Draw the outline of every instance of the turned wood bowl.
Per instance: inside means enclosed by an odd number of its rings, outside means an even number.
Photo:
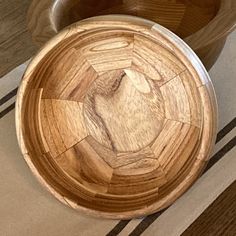
[[[33,172],[44,186],[59,200],[75,209],[79,209],[97,216],[112,218],[133,218],[153,213],[170,205],[190,187],[202,171],[207,162],[215,140],[217,113],[214,91],[206,70],[192,50],[180,39],[165,28],[153,22],[130,16],[111,15],[91,18],[79,22],[64,30],[46,44],[31,62],[25,73],[18,93],[16,111],[16,123],[18,139],[24,157]]]
[[[236,23],[236,0],[144,0],[80,0],[33,0],[32,4],[29,10],[28,19],[28,26],[32,34],[33,38],[38,44],[42,44],[62,29],[72,23],[92,16],[108,14],[125,14],[138,16],[148,19],[165,26],[187,42],[190,47],[195,51],[200,58],[207,69],[210,69],[217,59],[225,43],[226,38],[235,27]]]

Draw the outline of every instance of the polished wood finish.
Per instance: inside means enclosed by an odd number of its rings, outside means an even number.
[[[16,123],[18,140],[25,159],[36,176],[59,200],[72,207],[99,216],[114,218],[130,218],[153,213],[168,206],[189,188],[198,176],[207,162],[215,139],[217,116],[216,102],[213,88],[207,73],[197,57],[183,41],[160,25],[136,17],[112,15],[83,20],[64,30],[44,46],[30,64],[25,74],[19,90],[16,108]]]
[[[92,16],[110,14],[124,14],[137,16],[151,20],[164,26],[174,32],[188,43],[190,47],[194,50],[203,62],[208,71],[217,59],[225,43],[226,38],[231,31],[235,28],[236,22],[236,4],[234,0],[171,0],[173,1],[165,0],[112,0],[114,1],[106,0],[52,0],[34,0],[29,11],[28,18],[28,25],[34,40],[40,44],[44,43],[63,28],[75,22]]]

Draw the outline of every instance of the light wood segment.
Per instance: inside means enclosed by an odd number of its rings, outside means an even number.
[[[106,147],[101,144],[95,139],[91,136],[89,134],[89,136],[85,138],[85,139],[91,147],[93,147],[94,150],[110,167],[115,168],[117,165],[117,153],[112,150]],[[123,162],[122,163],[123,165]]]
[[[179,75],[179,77],[181,80],[185,90],[185,94],[186,93],[189,105],[190,113],[190,124],[196,126],[200,128],[201,126],[201,120],[202,114],[201,105],[199,97],[200,95],[199,90],[196,86],[195,82],[192,75],[188,72],[190,71],[185,71]]]
[[[134,38],[134,57],[132,63],[133,68],[145,74],[153,80],[157,80],[159,86],[174,78],[180,73],[185,70],[184,66],[176,57],[172,51],[170,51],[163,45],[154,44],[150,39],[146,38],[142,35],[136,35]]]
[[[122,173],[122,171],[118,171],[114,170],[114,172],[108,191],[108,193],[118,195],[116,194],[127,195],[131,195],[141,193],[143,193],[151,190],[157,188],[167,182],[166,181],[165,175],[162,169],[157,165],[156,169],[150,172],[146,173],[137,174],[137,172],[133,175],[134,174],[127,175]],[[134,165],[132,166],[131,166],[130,170],[132,170]]]
[[[55,59],[52,64],[47,71],[47,75],[50,76],[50,79],[44,79],[40,85],[45,88],[43,94],[43,98],[52,99],[58,99],[78,101],[83,101],[87,89],[99,75],[96,72],[86,59],[76,50],[73,48],[64,52],[59,56],[55,56]],[[58,80],[58,78],[59,77],[62,79]]]
[[[85,163],[87,162],[86,166],[90,169],[91,172],[87,171],[86,168],[82,168],[82,170],[89,178],[91,175],[91,173],[96,175],[98,179],[98,182],[103,182],[109,183],[112,177],[113,171],[113,169],[107,165],[107,163],[99,156],[96,157],[96,153],[90,145],[84,140],[85,141],[81,141],[76,147],[79,154],[78,156],[82,155]]]
[[[120,167],[123,167],[127,165],[132,164],[146,158],[147,159],[155,159],[155,156],[153,152],[149,146],[144,148],[137,152],[115,152],[105,147],[95,140],[92,136],[89,136],[84,139],[94,148],[94,149],[99,156],[110,166],[114,169],[116,169]]]
[[[163,97],[163,99],[165,102],[165,117],[168,119],[190,124],[191,122],[190,106],[188,97],[186,91],[179,75],[177,77],[171,80],[167,83],[160,87],[161,92]],[[196,106],[195,104],[192,105]]]
[[[149,146],[147,147],[146,147],[137,152],[118,153],[117,152],[117,156],[115,162],[113,163],[113,167],[115,168],[124,167],[124,166],[132,164],[137,162],[143,159],[148,159],[146,158],[155,159],[155,156],[153,152]]]
[[[154,82],[145,78],[145,76],[129,69],[125,71],[111,72],[98,78],[88,92],[84,102],[84,113],[89,132],[95,139],[103,145],[115,151],[123,152],[132,151],[137,151],[149,144],[158,134],[162,127],[164,116],[164,109],[162,97],[159,89]],[[138,81],[140,84],[140,76],[143,80],[146,86],[142,86],[142,90],[139,89],[140,85],[134,82],[133,76],[138,76]],[[138,125],[142,122],[142,126]]]
[[[59,100],[43,99],[41,106],[41,122],[45,138],[48,145],[50,151],[53,157],[57,156],[64,152],[68,149],[88,136],[87,129],[83,117],[82,104],[77,102]]]
[[[208,159],[215,137],[217,114],[214,92],[208,76],[202,65],[190,49],[178,38],[164,28],[139,18],[124,16],[104,16],[79,22],[60,33],[39,52],[27,68],[18,93],[16,116],[17,133],[20,146],[29,166],[39,179],[58,199],[74,208],[94,215],[112,218],[131,218],[153,213],[170,205],[191,186],[201,172]],[[119,62],[122,57],[132,62],[123,69],[119,66],[108,68],[109,61]],[[136,50],[139,54],[140,64],[135,67],[134,61]],[[96,71],[95,64],[100,64],[104,69]],[[154,68],[150,74],[148,68]]]
[[[113,0],[112,2],[108,0],[98,1],[92,0],[88,1],[82,0],[41,0],[40,2],[34,0],[31,7],[30,6],[28,21],[29,28],[32,33],[34,40],[38,43],[46,42],[50,38],[65,27],[73,23],[86,18],[99,15],[112,14],[124,14],[138,16],[153,21],[166,27],[175,33],[187,42],[192,49],[196,52],[201,59],[208,70],[210,69],[217,59],[223,47],[228,34],[235,28],[236,16],[236,6],[233,0],[184,0],[180,1],[174,0]]]
[[[113,173],[113,169],[107,165],[107,163],[102,160],[93,149],[86,141],[87,140],[83,140],[73,147],[69,149],[61,155],[55,159],[57,163],[61,166],[64,171],[68,173],[71,177],[75,178],[81,184],[95,192],[106,192],[111,179]],[[89,152],[89,156],[87,155]]]
[[[184,163],[188,160],[191,153],[197,144],[199,137],[200,132],[199,128],[194,127],[187,124],[184,124],[180,122],[167,120],[164,126],[162,131],[155,141],[151,147],[153,151],[161,166],[165,172],[168,179],[173,178],[184,165]],[[185,141],[188,140],[188,143]]]
[[[76,44],[75,48],[80,50],[82,54],[86,57],[91,66],[94,68],[97,73],[102,74],[107,71],[129,68],[131,64],[132,57],[133,51],[133,39],[134,35],[132,33],[121,31],[108,30],[105,36],[102,31],[100,34],[98,31],[96,35],[92,34],[87,36],[89,37],[84,37]]]
[[[56,123],[55,122],[56,117],[55,116],[53,113],[51,101],[49,100],[47,103],[43,102],[41,102],[41,110],[40,112],[42,129],[43,131],[43,136],[46,141],[49,150],[52,155],[53,156],[57,156],[66,151],[66,147],[60,135],[60,133]],[[57,137],[55,142],[54,137]]]
[[[121,175],[126,176],[124,175],[130,176],[131,171],[132,171],[132,175],[136,175],[149,173],[150,172],[155,171],[156,168],[159,167],[159,163],[158,160],[150,158],[143,158],[138,161],[134,162],[130,164],[124,165],[115,169],[114,172],[114,174]]]
[[[215,113],[217,113],[217,107],[214,103],[217,101],[214,98],[215,95],[211,93],[211,82],[205,86],[203,86],[199,88],[199,91],[202,102],[205,104],[203,108],[204,109],[204,113],[207,112],[208,114],[209,115],[204,118],[204,124],[207,125],[207,129],[203,130],[202,133],[202,139],[206,140],[207,138],[209,141],[210,136],[214,133],[214,131],[217,127],[217,122],[211,122],[211,120]],[[206,145],[202,145],[201,143],[200,150],[200,154],[198,158],[202,160],[207,152],[214,146],[214,142],[210,142]],[[210,108],[213,107],[213,110]]]
[[[43,130],[41,126],[42,124],[40,121],[39,117],[41,108],[41,102],[40,102],[42,95],[43,90],[44,89],[41,88],[37,89],[32,89],[24,94],[24,95],[27,100],[27,101],[23,110],[23,114],[24,120],[28,122],[26,124],[22,130],[22,134],[26,134],[28,129],[31,129],[31,133],[29,137],[30,138],[26,140],[26,145],[29,145],[30,149],[28,149],[29,154],[30,153],[39,153],[37,154],[42,155],[50,150],[49,149],[49,148],[44,137],[42,132]],[[20,138],[19,141],[23,146],[24,141]],[[28,112],[29,107],[31,110],[31,112]],[[34,145],[31,144],[36,144]]]

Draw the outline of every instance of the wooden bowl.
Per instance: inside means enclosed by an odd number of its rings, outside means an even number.
[[[225,43],[226,38],[235,27],[236,17],[236,1],[234,0],[174,0],[141,0],[139,1],[131,0],[45,0],[33,0],[28,16],[28,25],[34,39],[37,43],[42,44],[66,26],[79,20],[92,16],[108,14],[125,14],[139,16],[156,22],[166,27],[171,30],[187,42],[191,48],[195,51],[200,58],[207,69],[210,69],[217,59]]]
[[[16,124],[19,143],[25,159],[33,172],[43,184],[62,202],[74,208],[99,216],[114,218],[131,218],[149,214],[167,207],[189,188],[201,172],[207,161],[215,139],[217,112],[213,88],[207,73],[200,61],[193,52],[184,42],[162,26],[140,18],[115,15],[90,18],[77,23],[66,29],[45,45],[32,61],[26,71],[18,93],[16,116]]]

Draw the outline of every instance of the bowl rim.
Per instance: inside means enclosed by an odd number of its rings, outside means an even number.
[[[15,119],[17,138],[20,148],[25,160],[33,173],[41,184],[61,202],[75,209],[78,209],[93,216],[116,219],[128,219],[148,215],[163,209],[167,207],[183,194],[195,181],[206,165],[216,139],[216,133],[218,121],[218,109],[215,92],[209,76],[205,68],[198,57],[188,45],[181,39],[173,33],[164,27],[154,22],[133,16],[119,15],[108,15],[106,16],[98,16],[86,19],[79,22],[75,23],[61,31],[61,32],[47,42],[45,46],[41,48],[37,55],[30,62],[24,74],[17,93]],[[118,25],[125,22],[132,26],[140,26],[144,29],[153,30],[164,37],[180,50],[180,51],[187,59],[205,87],[207,88],[207,96],[210,104],[208,108],[202,107],[210,112],[210,117],[203,117],[203,123],[207,126],[209,134],[209,139],[206,141],[209,148],[205,148],[203,152],[199,153],[200,158],[198,158],[188,175],[180,184],[165,197],[159,201],[152,204],[141,209],[123,212],[105,212],[87,208],[77,204],[59,193],[42,177],[36,167],[33,163],[29,155],[22,129],[23,120],[22,115],[23,112],[22,107],[24,100],[24,93],[26,90],[30,80],[32,79],[31,75],[38,64],[51,49],[61,41],[73,35],[83,31],[88,27],[96,28],[99,27],[98,22],[102,22],[102,27],[110,27],[114,22]],[[204,111],[203,115],[207,113]]]
[[[196,32],[183,39],[194,51],[207,46],[225,37],[233,31],[236,27],[236,1],[232,0],[220,0],[220,4],[219,9],[217,13],[213,19],[206,25],[202,28]],[[43,0],[39,1],[37,0],[33,0],[28,10],[27,17],[27,22],[28,28],[32,35],[33,41],[40,45],[44,44],[49,39],[58,33],[59,31],[56,26],[54,20],[54,11],[56,7],[60,0]],[[35,19],[37,19],[37,23],[35,26]],[[43,17],[39,15],[41,15],[43,10]],[[43,24],[44,28],[40,29]],[[222,22],[227,22],[223,24]]]

